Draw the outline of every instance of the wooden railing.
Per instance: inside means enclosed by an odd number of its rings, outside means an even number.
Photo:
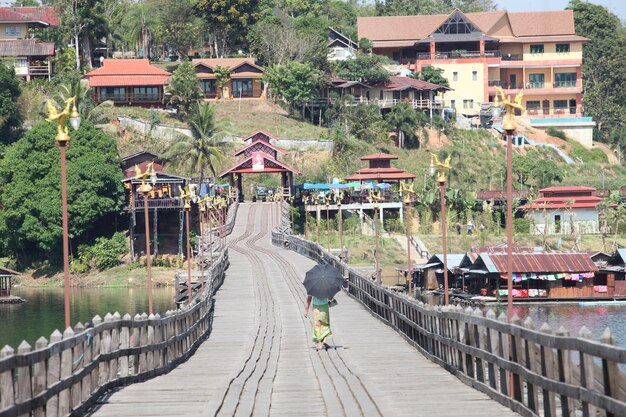
[[[197,347],[210,333],[213,314],[213,296],[224,280],[228,254],[225,250],[213,267],[205,272],[210,278],[204,294],[192,305],[179,310],[166,312],[163,316],[138,314],[133,319],[128,313],[121,318],[119,313],[104,315],[104,321],[97,315],[88,326],[78,323],[73,329],[68,327],[62,335],[58,329],[52,333],[49,341],[43,337],[38,340],[34,349],[25,341],[19,345],[16,353],[13,348],[6,346],[0,351],[0,417],[31,415],[36,416],[51,416],[80,415],[108,390],[135,382],[139,382],[168,372],[193,354]]]
[[[515,315],[511,324],[503,312],[498,318],[491,308],[484,314],[482,310],[455,306],[430,306],[396,293],[355,272],[337,258],[329,254],[320,246],[296,236],[286,235],[275,230],[272,237],[275,245],[284,245],[297,252],[314,260],[336,266],[347,278],[347,293],[366,307],[377,317],[396,330],[430,360],[440,365],[462,381],[524,416],[626,416],[626,376],[623,370],[626,363],[626,349],[615,347],[615,339],[608,328],[598,342],[590,340],[591,333],[585,326],[576,337],[572,337],[562,326],[555,331],[546,323],[537,328],[529,317],[522,323]]]
[[[35,350],[25,341],[18,346],[17,351],[6,345],[0,352],[0,417],[26,416],[30,415],[44,417],[54,416],[81,415],[106,392],[114,388],[149,379],[168,372],[190,357],[202,341],[209,337],[213,317],[214,295],[223,282],[228,264],[228,249],[224,248],[211,267],[205,269],[206,282],[205,291],[197,296],[191,305],[184,305],[181,309],[168,311],[163,315],[124,315],[107,313],[103,319],[96,315],[87,326],[79,322],[74,328],[67,328],[63,334],[57,329],[52,333],[49,340],[43,337],[37,340]],[[230,205],[226,225],[222,226],[223,232],[230,233],[233,227],[238,205]]]

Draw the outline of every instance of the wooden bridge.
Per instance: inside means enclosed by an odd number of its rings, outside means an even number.
[[[92,416],[435,416],[531,416],[626,416],[624,376],[618,366],[626,361],[626,350],[560,333],[556,337],[548,327],[537,333],[530,322],[509,324],[496,319],[491,310],[485,318],[479,310],[429,307],[392,293],[351,270],[313,243],[282,233],[273,223],[275,203],[240,204],[228,245],[208,272],[210,283],[191,305],[161,317],[108,317],[91,329],[66,329],[66,335],[54,334],[49,346],[44,338],[31,353],[30,346],[20,345],[17,353],[0,350],[0,417],[28,415],[39,416],[87,415]],[[347,291],[338,295],[338,306],[331,308],[332,349],[317,352],[311,340],[311,321],[303,316],[305,293],[301,282],[306,271],[317,261],[332,263],[344,271],[349,283]]]

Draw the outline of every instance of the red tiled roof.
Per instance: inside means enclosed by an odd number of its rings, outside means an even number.
[[[499,39],[500,43],[522,43],[545,42],[575,42],[580,41],[584,42],[589,40],[588,38],[581,36],[572,34],[570,35],[564,35],[550,36],[546,35],[542,36],[535,36],[519,37],[505,38]]]
[[[0,7],[0,22],[5,23],[39,23],[51,26],[58,26],[60,22],[59,16],[54,7],[38,6],[40,7]]]
[[[521,209],[555,209],[578,208],[595,208],[599,203],[596,202],[592,203],[576,203],[572,204],[558,203],[550,203],[536,204],[532,203],[518,207]]]
[[[573,10],[561,10],[559,11],[523,12],[508,13],[509,22],[513,31],[514,35],[519,37],[526,36],[549,35],[564,35],[575,34],[574,19]]]
[[[492,32],[498,22],[506,15],[510,23],[511,31],[515,37],[540,36],[575,35],[573,12],[569,10],[562,11],[520,12],[495,11],[464,14],[470,22],[488,36],[500,37]],[[451,15],[442,14],[438,15],[398,16],[359,17],[357,21],[358,39],[365,37],[374,42],[374,47],[397,46],[409,46],[428,37]]]
[[[276,151],[281,153],[285,155],[287,154],[287,152],[273,145],[269,142],[265,141],[261,139],[256,139],[251,143],[243,148],[239,149],[233,156],[237,156],[241,154],[246,150],[258,143],[262,143],[265,146],[267,146]]]
[[[590,272],[597,271],[597,267],[588,254],[584,253],[513,253],[513,271],[516,273],[552,273],[575,272]],[[487,254],[480,257],[487,257],[492,260],[493,265],[497,270],[493,272],[506,273],[507,269],[507,254]]]
[[[125,75],[130,76],[141,76],[152,75],[171,76],[171,73],[151,65],[150,64],[148,59],[103,59],[103,66],[93,70],[85,75],[86,77],[107,76],[121,76]]]
[[[192,59],[192,63],[194,67],[198,65],[203,65],[209,68],[213,69],[217,66],[224,67],[231,69],[231,71],[244,64],[250,65],[264,72],[264,69],[256,64],[255,58],[211,58],[207,59],[203,58],[201,59]]]
[[[166,71],[151,65],[148,59],[105,59],[102,66],[92,71],[85,75],[89,82],[89,87],[138,86],[154,86],[165,85],[171,74]]]
[[[553,186],[555,187],[550,187],[542,189],[539,190],[539,193],[552,192],[576,191],[596,191],[596,189],[591,187],[579,186]]]
[[[229,168],[218,175],[221,178],[225,176],[230,173],[252,173],[275,172],[279,172],[290,171],[299,175],[302,175],[302,173],[296,169],[288,165],[273,158],[269,155],[262,153],[263,158],[279,166],[279,168],[271,167],[264,167],[262,171],[256,170],[252,168],[238,168],[246,163],[252,160],[253,156],[251,156],[238,162]]]
[[[594,196],[579,196],[567,197],[564,196],[560,197],[544,197],[533,200],[533,203],[566,203],[567,201],[571,201],[576,203],[580,203],[587,202],[587,203],[596,202],[596,203],[602,201],[602,198]]]
[[[398,156],[389,154],[381,153],[376,153],[378,154],[374,154],[366,155],[361,157],[360,160],[395,160],[399,158]]]
[[[410,179],[414,179],[415,175],[405,171],[399,169],[393,168],[366,168],[344,178],[347,181],[380,180],[389,180]]]
[[[89,87],[111,87],[142,86],[161,86],[166,84],[170,76],[163,76],[147,75],[145,76],[139,75],[133,76],[106,76],[88,77]]]
[[[403,90],[408,88],[412,88],[420,90],[436,91],[445,90],[451,90],[447,87],[421,80],[416,79],[411,77],[399,76],[390,76],[389,81],[385,85],[385,90]]]
[[[261,134],[262,135],[269,139],[272,139],[276,141],[279,141],[279,138],[268,133],[262,130],[258,130],[247,136],[242,139],[244,142],[250,139],[259,134]]]
[[[55,44],[48,42],[40,42],[34,39],[30,39],[26,40],[0,40],[0,56],[10,57],[25,56],[53,56]]]

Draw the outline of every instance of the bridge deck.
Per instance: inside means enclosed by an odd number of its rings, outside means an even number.
[[[282,416],[512,416],[516,414],[461,382],[435,364],[426,359],[393,330],[369,314],[360,304],[343,294],[338,295],[338,306],[331,309],[331,323],[336,349],[318,352],[312,347],[310,319],[302,317],[305,293],[301,283],[305,271],[314,265],[312,261],[293,252],[272,246],[270,234],[272,208],[268,203],[241,204],[237,222],[229,241],[231,265],[224,284],[217,294],[213,332],[192,357],[170,373],[145,382],[131,385],[102,398],[90,414],[97,416],[229,416],[233,415]]]

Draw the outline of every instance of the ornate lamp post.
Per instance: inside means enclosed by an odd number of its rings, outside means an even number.
[[[135,179],[141,180],[140,190],[143,196],[144,208],[145,237],[146,253],[147,274],[148,282],[148,294],[149,314],[153,314],[152,282],[151,265],[151,252],[150,241],[149,218],[149,212],[148,195],[152,190],[157,181],[157,176],[153,166],[153,161],[146,166],[145,172],[141,172],[139,166],[135,165]],[[151,184],[145,182],[149,176]]]
[[[319,206],[319,198],[318,196],[314,196],[314,201],[316,208],[316,243],[319,243],[320,239],[319,232],[320,225]]]
[[[412,281],[412,266],[411,257],[410,220],[409,216],[410,212],[410,204],[412,200],[412,196],[414,193],[413,184],[409,185],[409,184],[405,182],[400,182],[400,190],[403,194],[405,206],[405,216],[404,214],[406,232],[407,242],[407,287],[409,296],[413,296]]]
[[[188,187],[184,190],[179,186],[180,198],[183,199],[184,205],[186,224],[186,233],[187,255],[188,284],[188,301],[190,305],[192,301],[191,274],[191,255],[190,238],[190,234],[189,215],[191,207],[190,200],[191,194]]]
[[[494,107],[499,107],[498,97],[502,99],[502,104],[507,110],[503,125],[503,129],[506,133],[507,149],[507,217],[506,221],[507,235],[507,309],[509,322],[511,321],[513,312],[512,309],[512,281],[513,267],[512,263],[513,229],[513,219],[512,196],[513,192],[512,187],[512,153],[513,151],[512,142],[515,129],[514,110],[524,111],[525,109],[521,102],[523,95],[523,90],[518,94],[512,102],[500,87],[496,87],[496,95],[494,101]]]
[[[295,235],[295,231],[294,212],[294,205],[293,207],[294,198],[295,197],[291,196],[289,198],[291,217],[291,227],[292,235]]]
[[[326,201],[326,228],[328,253],[330,256],[331,248],[331,239],[329,223],[329,213],[330,199],[331,198],[327,197],[325,203]]]
[[[341,191],[339,194],[335,196],[335,203],[337,204],[338,208],[338,224],[340,243],[340,251],[339,258],[343,260],[343,240],[342,219],[342,210],[341,206],[342,202],[343,194]]]
[[[204,262],[204,243],[205,245],[204,236],[204,216],[206,213],[206,208],[207,196],[198,200],[199,214],[199,222],[201,237],[199,256],[200,256],[201,280],[201,291],[203,294],[205,285]]]
[[[378,206],[379,202],[382,198],[379,191],[377,192],[372,189],[370,191],[370,197],[373,202],[374,213],[373,220],[375,227],[375,253],[376,281],[378,285],[381,285],[381,278],[379,258],[379,236],[378,213]]]
[[[308,213],[307,208],[309,201],[309,197],[307,196],[306,195],[303,199],[303,203],[305,222],[305,239],[309,240],[308,239]]]
[[[445,209],[445,188],[447,180],[447,172],[450,168],[450,156],[442,163],[435,154],[431,154],[430,171],[431,175],[437,174],[436,179],[440,189],[441,219],[443,253],[444,269],[444,305],[448,305],[449,301],[448,280],[447,253],[446,220]]]
[[[69,116],[71,126],[75,131],[79,128],[81,121],[77,108],[76,101],[76,97],[71,97],[65,101],[65,108],[60,114],[52,103],[48,100],[48,116],[47,121],[52,122],[57,120],[57,134],[55,138],[56,145],[60,150],[61,158],[60,162],[61,168],[62,219],[62,234],[64,281],[64,295],[65,327],[71,327],[70,318],[70,293],[69,288],[70,284],[69,267],[69,243],[68,220],[67,197],[66,153],[66,149],[69,145],[70,138],[69,134],[69,130],[65,124]],[[70,105],[72,107],[70,112]]]

